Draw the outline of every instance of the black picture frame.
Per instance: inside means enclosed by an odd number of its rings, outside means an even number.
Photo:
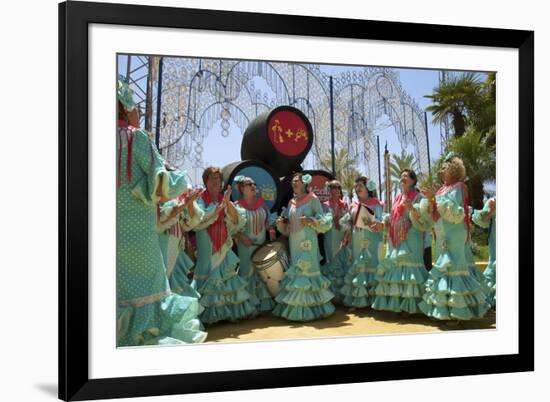
[[[297,16],[224,11],[69,1],[59,4],[59,398],[66,400],[82,400],[298,386],[528,371],[534,371],[534,101],[534,32],[517,30]],[[88,195],[89,185],[88,146],[88,27],[91,23],[153,27],[184,28],[236,32],[263,33],[477,46],[518,49],[519,55],[519,181],[517,185],[519,218],[519,317],[517,354],[322,366],[117,378],[89,379],[88,320]]]

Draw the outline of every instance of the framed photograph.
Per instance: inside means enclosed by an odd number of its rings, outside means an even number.
[[[527,31],[70,1],[59,4],[59,156],[60,185],[59,312],[59,397],[64,400],[84,400],[530,371],[534,370],[534,214],[534,32]],[[500,220],[496,227],[496,190]],[[499,262],[497,289],[496,258]]]

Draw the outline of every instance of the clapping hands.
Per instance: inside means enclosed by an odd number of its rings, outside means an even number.
[[[230,203],[231,192],[232,194],[232,189],[231,185],[228,185],[224,193],[223,199],[224,197],[224,202],[228,203],[229,201]]]
[[[205,190],[200,188],[196,188],[196,189],[191,190],[189,194],[185,197],[183,201],[180,205],[186,206],[192,203],[196,200],[202,195]]]
[[[430,200],[434,198],[437,191],[437,188],[433,187],[425,187],[420,189],[421,194],[425,197]]]
[[[232,192],[231,187],[229,184],[224,192],[223,196],[223,200],[217,205],[216,210],[219,211],[220,211],[226,208],[231,201],[230,202],[231,190]]]

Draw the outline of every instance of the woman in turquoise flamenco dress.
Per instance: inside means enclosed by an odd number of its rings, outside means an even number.
[[[187,191],[188,187],[184,172],[178,171],[170,172],[166,170],[164,161],[144,130],[139,129],[139,118],[132,99],[132,94],[125,79],[119,78],[117,93],[119,113],[117,136],[117,252],[116,256],[117,268],[117,346],[135,346],[147,344],[180,344],[204,342],[207,334],[200,330],[201,326],[198,316],[202,309],[196,297],[175,295],[170,289],[157,233],[157,207],[159,203],[167,201]]]
[[[340,292],[343,285],[343,281],[351,254],[349,247],[344,246],[343,242],[345,233],[340,224],[340,219],[349,212],[349,206],[343,199],[342,187],[338,180],[333,180],[326,183],[325,187],[329,190],[330,194],[329,199],[322,204],[324,212],[332,214],[332,228],[324,234],[325,264],[320,268],[323,274],[331,283],[330,290],[336,295],[332,302],[341,302],[342,296]]]
[[[320,273],[320,261],[321,257],[318,245],[317,234],[326,232],[330,229],[332,222],[332,215],[324,213],[320,202],[313,192],[308,192],[307,186],[312,180],[311,175],[296,173],[292,180],[292,188],[295,195],[277,221],[277,228],[284,235],[289,235],[289,240],[291,264],[280,284],[280,291],[275,299],[277,304],[273,311],[274,315],[293,321],[309,321],[329,316],[336,310],[331,300],[335,295],[329,290],[331,282]]]
[[[424,288],[428,275],[423,258],[425,231],[429,229],[431,223],[423,220],[420,214],[414,207],[422,198],[421,194],[415,189],[417,178],[415,172],[409,169],[404,169],[400,174],[401,193],[397,196],[392,206],[391,213],[386,223],[389,227],[389,248],[385,257],[381,260],[377,275],[378,284],[375,289],[375,298],[372,305],[373,309],[412,314],[421,312],[418,307],[424,293]]]
[[[340,221],[343,229],[347,232],[345,241],[349,242],[350,238],[352,242],[352,258],[351,263],[344,278],[344,284],[341,290],[343,297],[343,304],[351,308],[362,307],[370,307],[374,301],[376,282],[376,274],[379,263],[379,257],[383,236],[384,225],[383,220],[383,209],[381,203],[375,195],[376,183],[362,176],[355,180],[355,190],[359,201],[351,204],[350,211]],[[368,207],[374,214],[374,220],[362,229],[356,223],[361,205]]]
[[[482,285],[483,291],[487,295],[489,292],[489,288],[487,287],[485,279],[482,272],[478,269],[475,262],[472,245],[471,236],[470,235],[465,246],[465,256],[471,276]],[[468,207],[469,215],[469,219],[472,220],[473,216],[474,210],[471,206]]]
[[[206,189],[196,203],[202,215],[201,222],[195,227],[198,255],[194,275],[197,285],[197,289],[201,296],[200,303],[205,309],[201,316],[202,323],[210,324],[225,320],[233,321],[249,317],[256,311],[250,293],[246,290],[247,282],[239,276],[236,270],[239,263],[239,259],[232,250],[233,243],[232,236],[239,232],[244,226],[246,222],[246,216],[244,210],[230,202],[231,186],[227,187],[226,191],[222,193],[222,172],[220,168],[214,167],[208,167],[203,174],[203,179]]]
[[[488,264],[483,273],[485,283],[488,289],[487,300],[491,307],[496,307],[496,198],[490,198],[485,204],[483,209],[474,211],[473,218],[474,223],[483,228],[489,228],[489,259]]]
[[[430,188],[423,191],[426,197],[417,208],[426,220],[433,219],[436,236],[436,260],[426,283],[426,291],[419,306],[426,315],[441,320],[451,320],[449,323],[482,318],[490,307],[486,300],[486,295],[483,290],[483,286],[471,275],[465,253],[465,247],[469,238],[468,196],[466,186],[461,180],[466,174],[462,160],[451,152],[445,159],[440,173],[444,185],[434,193]]]
[[[257,314],[270,311],[274,308],[275,303],[264,282],[259,276],[252,263],[251,257],[255,250],[266,241],[266,235],[269,230],[270,240],[274,240],[275,236],[275,230],[272,225],[274,224],[277,217],[276,213],[271,213],[263,198],[257,196],[256,183],[250,177],[240,176],[235,176],[234,181],[242,197],[236,203],[246,212],[246,223],[242,230],[234,236],[237,240],[239,260],[239,276],[248,283],[247,289],[251,296],[252,303],[254,304]]]
[[[200,222],[202,215],[196,203],[196,199],[203,193],[198,189],[186,193],[179,197],[162,204],[160,207],[160,218],[158,226],[159,234],[159,241],[163,255],[170,286],[172,291],[181,295],[193,296],[199,298],[200,296],[196,289],[196,282],[189,279],[194,263],[186,252],[187,240],[186,233],[192,230]]]

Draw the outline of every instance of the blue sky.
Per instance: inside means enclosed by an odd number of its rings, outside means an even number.
[[[228,137],[221,137],[221,127],[218,122],[212,129],[203,144],[203,159],[206,165],[215,165],[222,166],[240,159],[240,146],[242,134],[235,124],[231,124]],[[400,77],[402,88],[414,99],[422,110],[430,105],[430,100],[423,96],[432,93],[433,88],[439,84],[439,70],[395,68]],[[439,124],[431,124],[432,116],[428,112],[428,131],[430,150],[430,156],[432,161],[438,158],[441,153],[440,128]],[[386,141],[391,153],[400,153],[401,148],[393,127],[389,127],[379,131],[381,152],[383,153]],[[326,73],[336,76],[343,72],[358,67],[322,65],[321,70]],[[126,74],[126,56],[120,56],[119,61],[119,73]],[[263,83],[266,92],[270,92],[269,88]],[[263,84],[260,82],[255,82],[257,87]]]

